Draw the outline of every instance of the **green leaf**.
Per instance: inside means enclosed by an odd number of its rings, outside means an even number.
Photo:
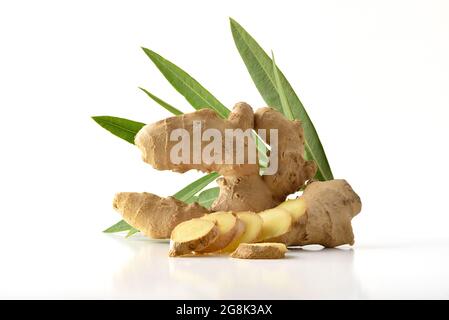
[[[278,92],[280,99],[283,112],[283,113],[289,120],[293,120],[294,118],[292,111],[288,102],[288,100],[285,94],[284,88],[281,82],[280,76],[279,74],[279,70],[275,62],[274,54],[272,51],[273,70],[275,78],[276,84],[276,88]]]
[[[207,90],[186,72],[171,62],[167,60],[152,50],[146,48],[142,48],[143,50],[169,82],[179,93],[183,95],[190,104],[197,110],[209,107],[216,111],[222,118],[227,118],[230,112],[231,111],[227,108],[219,101]]]
[[[185,201],[183,201],[187,204],[190,204],[196,202],[198,202],[199,198],[198,200],[198,196],[195,195],[191,197]]]
[[[118,232],[127,231],[133,229],[135,229],[125,221],[124,220],[120,220],[120,221],[116,223],[102,232],[107,233],[114,233]]]
[[[273,66],[273,62],[266,53],[249,33],[239,24],[235,20],[230,19],[231,29],[236,46],[256,86],[266,103],[270,106],[283,113],[281,98],[277,89],[275,76]],[[289,104],[295,119],[301,120],[304,131],[306,156],[309,160],[314,160],[318,168],[316,178],[320,180],[330,180],[334,178],[323,148],[314,126],[301,102],[282,72],[278,68],[279,77],[279,81]]]
[[[140,231],[132,227],[131,228],[125,237],[126,238],[128,238],[134,235],[135,234],[140,232]]]
[[[214,181],[219,177],[219,173],[213,172],[204,176],[188,185],[173,195],[175,198],[181,201],[186,201],[190,198],[195,195],[209,184]]]
[[[270,148],[268,144],[259,136],[258,135],[254,129],[252,132],[252,137],[255,141],[256,146],[258,153],[258,162],[261,169],[266,169],[269,163],[269,159],[267,153]]]
[[[146,124],[126,119],[109,116],[95,116],[91,118],[102,127],[110,132],[115,135],[132,144],[134,144],[134,139],[137,132]]]
[[[220,191],[219,187],[215,187],[213,188],[207,189],[201,192],[198,197],[198,203],[202,206],[206,208],[210,208],[210,207],[215,200],[216,200],[218,196]]]
[[[184,113],[182,112],[176,108],[159,98],[151,93],[147,90],[143,88],[139,87],[139,89],[143,91],[145,93],[153,100],[160,105],[170,112],[175,115],[180,115]]]

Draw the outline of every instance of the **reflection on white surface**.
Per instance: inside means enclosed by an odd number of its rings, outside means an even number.
[[[19,246],[4,246],[0,258],[0,298],[85,298],[186,299],[346,299],[356,298],[367,299],[449,298],[449,240],[371,243],[361,243],[352,248],[322,250],[318,247],[290,250],[286,259],[276,260],[236,260],[225,256],[209,257],[168,258],[168,244],[149,241],[140,236],[126,239],[119,235],[94,234],[81,237],[64,237],[62,233],[58,237],[47,235],[32,242],[28,241]]]
[[[354,250],[350,249],[329,249],[317,251],[297,249],[289,251],[287,259],[279,260],[238,260],[223,256],[214,257],[210,256],[201,257],[167,258],[167,245],[141,242],[136,247],[136,254],[116,275],[114,279],[114,287],[119,295],[147,298],[212,299],[244,299],[271,298],[275,299],[322,298],[356,298],[360,290],[358,281],[353,270]]]
[[[182,299],[348,299],[449,298],[449,245],[448,241],[433,243],[385,245],[362,245],[356,248],[324,249],[312,246],[305,249],[293,249],[288,252],[288,258],[281,260],[242,260],[232,259],[226,256],[215,256],[176,258],[167,258],[167,244],[142,241],[132,241],[128,243],[136,253],[114,276],[114,296],[131,298]]]

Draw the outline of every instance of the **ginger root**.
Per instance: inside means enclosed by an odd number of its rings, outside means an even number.
[[[241,243],[238,247],[230,256],[233,258],[244,259],[277,259],[284,258],[286,252],[288,251],[285,244],[279,243],[254,243],[250,244],[246,243]]]
[[[206,172],[216,171],[223,177],[217,180],[220,187],[220,192],[218,197],[211,207],[212,211],[248,211],[259,212],[273,207],[284,201],[287,195],[299,189],[308,180],[314,176],[316,169],[314,162],[304,160],[304,138],[300,121],[285,119],[280,112],[270,108],[261,108],[254,114],[251,107],[245,103],[237,103],[227,119],[221,119],[213,110],[204,109],[191,113],[168,118],[145,126],[139,131],[135,138],[135,144],[141,150],[143,160],[159,170],[171,170],[182,173],[194,169]],[[205,130],[212,129],[218,131],[224,138],[226,129],[239,129],[243,130],[252,129],[275,129],[279,130],[278,153],[278,171],[273,175],[260,176],[258,162],[251,163],[248,158],[248,140],[244,144],[244,162],[238,165],[235,160],[231,165],[225,162],[219,163],[214,162],[208,163],[204,162],[202,157],[195,159],[195,152],[191,153],[187,162],[173,163],[170,159],[170,153],[179,142],[170,140],[171,133],[177,129],[185,129],[188,133],[189,145],[195,148],[194,131],[194,124],[201,121],[201,135]],[[202,155],[209,142],[201,140],[198,153]],[[223,157],[230,151],[226,149],[224,140],[221,144],[221,153]],[[270,144],[269,130],[266,139]],[[237,144],[235,136],[232,143]]]
[[[220,236],[203,249],[193,248],[194,252],[233,252],[232,257],[249,258],[267,258],[284,256],[279,253],[273,253],[273,243],[290,246],[298,245],[319,244],[328,247],[334,247],[345,244],[354,244],[354,238],[351,223],[352,218],[360,212],[361,208],[360,199],[345,180],[334,180],[322,182],[314,182],[309,184],[300,198],[286,201],[274,208],[263,211],[257,214],[249,212],[236,213],[237,219],[230,213],[219,213],[206,215],[202,219],[216,222],[219,227],[222,223]],[[232,232],[237,224],[235,220],[243,221],[245,230],[240,237],[235,236],[239,231]],[[226,223],[221,222],[214,215],[225,218]],[[216,241],[217,239],[226,239],[227,247],[223,244],[225,240]],[[250,245],[246,244],[258,241],[264,242]],[[231,236],[233,233],[233,240],[229,240]],[[174,237],[172,232],[172,242]]]
[[[294,245],[320,244],[326,247],[334,247],[345,244],[354,245],[354,236],[351,224],[352,218],[356,216],[361,210],[362,205],[359,197],[345,180],[332,180],[323,182],[313,182],[307,186],[301,198],[305,200],[306,212],[304,218],[302,230],[303,234],[299,231],[289,244]]]
[[[301,246],[311,244],[318,244],[328,247],[334,247],[345,244],[354,245],[354,237],[351,224],[351,219],[361,211],[361,202],[359,197],[345,180],[333,180],[322,182],[314,182],[309,184],[300,198],[293,200],[288,200],[281,204],[277,207],[260,213],[261,217],[268,216],[269,219],[264,219],[264,228],[270,230],[274,229],[278,230],[278,236],[268,239],[272,242],[281,242],[291,246],[297,245]],[[291,224],[288,228],[284,215],[280,214],[275,215],[272,213],[281,210],[291,213]],[[282,233],[280,230],[286,231],[289,227],[289,231]]]
[[[124,220],[129,224],[140,231],[148,237],[159,239],[165,239],[169,238],[173,229],[180,223],[195,218],[199,218],[210,211],[196,203],[191,204],[187,204],[172,197],[162,198],[154,194],[148,193],[122,192],[115,195],[113,202],[113,207],[122,215]]]

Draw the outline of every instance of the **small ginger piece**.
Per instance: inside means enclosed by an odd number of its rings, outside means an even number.
[[[231,255],[232,258],[245,259],[277,259],[284,258],[287,251],[288,251],[284,243],[254,243],[250,244],[246,243],[241,243],[238,247]]]
[[[292,228],[293,224],[293,219],[291,214],[287,211],[283,209],[277,208],[266,210],[259,213],[259,216],[263,219],[262,232],[262,238],[261,236],[263,242],[280,242],[285,243],[284,238],[289,232]]]
[[[206,248],[216,241],[220,234],[219,230],[215,222],[210,220],[196,218],[188,221],[183,222],[176,226],[171,233],[169,255],[171,257],[180,256],[192,253],[194,251],[199,251]]]
[[[216,223],[219,233],[219,235],[215,241],[208,246],[203,249],[198,249],[194,251],[198,252],[203,253],[208,253],[220,251],[224,248],[235,238],[236,234],[241,233],[244,226],[235,215],[229,212],[215,212],[204,216],[200,219],[208,220]]]
[[[148,237],[158,239],[169,239],[172,231],[179,223],[195,218],[198,218],[210,211],[196,203],[190,204],[186,204],[172,197],[165,198],[149,193],[121,192],[115,195],[113,202],[113,207],[122,215],[124,220],[129,224],[140,231]]]

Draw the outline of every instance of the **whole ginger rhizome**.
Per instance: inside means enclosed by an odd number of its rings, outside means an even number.
[[[255,113],[247,103],[237,103],[227,119],[220,118],[213,110],[206,109],[165,119],[143,127],[135,137],[135,144],[141,151],[143,160],[159,170],[168,170],[183,173],[193,169],[208,173],[217,171],[221,176],[217,181],[220,189],[218,197],[207,210],[196,203],[186,204],[172,197],[164,198],[148,193],[120,193],[115,196],[114,207],[122,214],[125,221],[151,238],[171,238],[170,256],[235,252],[231,256],[237,258],[279,258],[284,256],[285,251],[279,244],[290,245],[321,244],[328,247],[354,243],[350,219],[361,211],[361,200],[345,180],[312,181],[317,169],[314,162],[305,160],[303,130],[300,121],[287,119],[279,112],[270,108],[260,108]],[[305,191],[299,199],[286,201],[287,196],[305,187]],[[257,150],[268,150],[268,164],[260,166],[265,155]],[[246,245],[249,243],[265,243],[258,245]]]

